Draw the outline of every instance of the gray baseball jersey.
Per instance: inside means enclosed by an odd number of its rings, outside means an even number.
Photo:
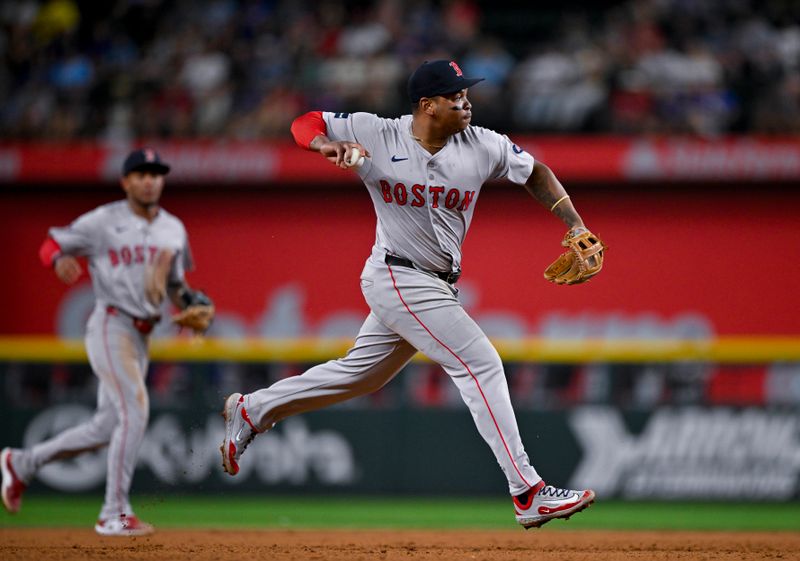
[[[105,498],[99,517],[104,520],[132,513],[129,491],[149,413],[149,401],[145,381],[148,365],[148,333],[152,326],[151,320],[161,312],[145,295],[145,284],[161,251],[170,251],[172,260],[167,278],[168,282],[183,282],[185,272],[192,264],[185,228],[180,220],[161,208],[152,223],[133,213],[126,199],[101,206],[81,216],[67,227],[50,228],[49,234],[60,246],[64,254],[88,257],[96,303],[88,322],[85,340],[89,361],[98,380],[97,410],[91,419],[29,449],[16,451],[12,457],[15,467],[23,481],[30,481],[40,467],[52,461],[108,445],[108,467]]]
[[[346,357],[313,367],[301,375],[288,378],[242,397],[242,406],[259,430],[266,430],[285,417],[309,411],[374,391],[390,381],[419,350],[441,365],[458,388],[473,417],[478,430],[492,450],[507,479],[510,493],[517,496],[542,480],[531,465],[520,438],[501,360],[491,342],[458,302],[456,288],[432,272],[448,273],[461,269],[461,247],[469,227],[482,184],[487,180],[504,178],[524,184],[533,171],[534,159],[504,136],[483,128],[471,126],[450,138],[443,148],[433,155],[421,147],[411,134],[412,116],[386,120],[367,113],[323,113],[329,139],[360,142],[372,154],[357,171],[367,187],[377,214],[376,242],[361,274],[361,291],[371,310]]]
[[[424,269],[439,271],[460,270],[461,248],[468,230],[482,185],[488,180],[505,179],[523,185],[532,173],[534,158],[511,142],[508,137],[482,127],[470,126],[463,132],[452,137],[443,149],[432,155],[411,136],[412,116],[408,115],[395,119],[385,119],[369,113],[336,113],[324,112],[323,116],[330,139],[355,141],[366,147],[372,154],[360,168],[354,168],[368,188],[377,215],[376,248],[409,259]]]
[[[185,227],[179,219],[161,208],[152,223],[133,213],[126,200],[119,200],[99,207],[79,217],[67,227],[50,228],[49,234],[59,245],[65,254],[88,257],[95,298],[99,304],[115,306],[132,316],[146,318],[159,315],[160,310],[145,297],[145,284],[159,251],[170,250],[174,256],[168,282],[183,282],[185,270],[191,270],[193,265]]]

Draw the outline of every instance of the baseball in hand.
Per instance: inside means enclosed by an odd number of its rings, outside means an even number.
[[[362,156],[359,149],[354,147],[352,148],[350,158],[345,160],[348,167],[361,167],[364,163],[366,157]]]

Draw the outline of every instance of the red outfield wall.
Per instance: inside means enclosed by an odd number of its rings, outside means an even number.
[[[486,185],[478,201],[474,224],[466,242],[462,294],[465,304],[490,334],[521,335],[665,336],[686,334],[686,330],[711,334],[800,334],[800,263],[797,238],[800,221],[800,192],[787,186],[749,184],[743,187],[663,187],[648,185],[568,187],[585,220],[610,246],[604,271],[589,284],[571,287],[551,286],[542,279],[542,270],[558,254],[563,227],[520,188],[502,185]],[[352,324],[367,312],[358,287],[358,276],[374,237],[374,218],[370,200],[363,187],[343,183],[326,189],[291,184],[260,189],[168,187],[162,203],[186,223],[198,267],[188,278],[214,297],[225,324],[246,335],[355,334]],[[48,334],[60,331],[76,289],[68,289],[38,263],[37,250],[49,225],[62,225],[97,205],[122,196],[115,187],[86,189],[7,187],[0,191],[0,238],[3,242],[1,334]]]

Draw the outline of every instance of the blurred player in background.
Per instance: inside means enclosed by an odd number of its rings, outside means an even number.
[[[390,381],[419,350],[441,365],[457,385],[483,438],[489,444],[506,476],[519,523],[527,528],[537,527],[555,518],[566,518],[592,504],[594,491],[561,489],[546,484],[531,465],[520,438],[501,359],[487,337],[458,302],[456,284],[461,273],[461,247],[471,221],[481,187],[488,180],[506,179],[525,186],[531,195],[563,221],[569,230],[565,239],[590,234],[552,171],[501,134],[470,125],[472,113],[467,89],[482,79],[465,78],[456,62],[441,60],[422,64],[409,79],[408,88],[414,114],[388,120],[369,113],[309,113],[295,120],[291,128],[298,145],[321,154],[342,169],[353,165],[370,192],[378,220],[376,241],[361,277],[361,290],[371,310],[348,354],[251,394],[232,393],[224,404],[225,436],[221,449],[224,469],[231,475],[238,473],[241,454],[254,437],[288,416],[320,408],[377,390]],[[586,280],[570,253],[559,272],[576,273],[565,284]],[[596,247],[596,274],[602,263],[602,242]],[[454,477],[460,476],[457,459],[451,467]]]
[[[186,230],[180,220],[159,206],[166,175],[170,168],[153,149],[140,149],[130,153],[123,163],[121,185],[127,198],[103,205],[79,217],[67,227],[53,227],[39,251],[44,266],[52,267],[57,277],[67,285],[73,285],[84,273],[77,257],[87,257],[95,296],[95,307],[88,321],[85,340],[89,361],[98,381],[97,410],[90,420],[28,449],[4,448],[0,454],[3,505],[12,514],[20,509],[23,492],[38,470],[47,463],[108,446],[105,499],[95,527],[96,533],[113,536],[137,536],[153,533],[153,527],[137,518],[129,501],[129,492],[141,442],[148,422],[149,400],[145,380],[148,367],[149,334],[160,319],[162,304],[166,296],[181,309],[190,308],[198,291],[191,291],[183,274],[193,266]]]

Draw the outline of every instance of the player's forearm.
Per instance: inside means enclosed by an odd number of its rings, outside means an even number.
[[[309,144],[308,149],[312,151],[319,152],[324,144],[331,142],[331,140],[326,135],[320,134],[315,136]]]
[[[583,221],[571,201],[565,189],[552,171],[544,164],[536,162],[530,176],[525,185],[526,189],[536,200],[560,219],[570,228],[583,227]]]

